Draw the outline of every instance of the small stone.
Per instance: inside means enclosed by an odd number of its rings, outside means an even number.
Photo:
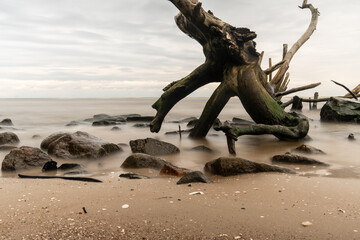
[[[129,205],[127,204],[125,204],[121,206],[123,207],[121,208],[125,209],[129,208]]]
[[[302,221],[302,226],[307,227],[307,226],[311,226],[313,224],[309,221],[304,221],[303,223]]]
[[[350,133],[348,137],[349,140],[355,140],[355,137],[353,133]]]

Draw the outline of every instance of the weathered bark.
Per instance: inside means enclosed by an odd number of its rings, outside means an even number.
[[[236,96],[240,99],[245,109],[257,124],[250,126],[241,127],[217,126],[217,130],[223,130],[230,140],[229,146],[239,136],[246,134],[272,134],[281,139],[298,139],[306,136],[309,126],[306,119],[285,112],[277,102],[269,89],[270,87],[266,76],[278,68],[283,68],[284,64],[288,65],[292,57],[300,46],[310,37],[306,33],[286,54],[283,61],[264,71],[260,67],[262,55],[256,52],[254,39],[256,34],[246,28],[236,28],[215,17],[211,11],[207,12],[201,7],[201,3],[196,0],[170,0],[181,12],[175,17],[176,23],[181,30],[201,44],[206,58],[205,63],[196,69],[188,76],[167,86],[162,95],[153,106],[158,112],[151,124],[151,132],[158,132],[166,115],[176,103],[198,88],[212,82],[220,82],[220,84],[208,101],[199,120],[191,132],[190,137],[205,137],[223,108],[231,97]],[[317,20],[318,11],[305,1],[301,8],[310,8],[315,15],[314,19]]]

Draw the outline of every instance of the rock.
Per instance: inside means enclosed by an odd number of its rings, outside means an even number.
[[[350,133],[348,137],[349,140],[356,140],[354,134],[352,133]]]
[[[40,150],[41,149],[26,146],[22,146],[22,147],[11,150],[9,154],[6,155],[2,163],[2,170],[5,171],[13,171],[23,169],[27,169],[35,167],[41,167],[47,162],[52,160],[47,154]]]
[[[42,148],[47,150],[50,155],[53,155],[59,158],[72,159],[96,159],[107,156],[109,154],[122,151],[122,149],[117,145],[113,143],[108,143],[103,140],[89,134],[85,132],[78,131],[72,134],[68,133],[56,133],[51,135],[44,140],[41,144]]]
[[[65,125],[66,126],[68,127],[73,126],[78,126],[79,124],[79,122],[77,121],[71,121],[71,122]]]
[[[322,108],[320,113],[321,119],[322,121],[345,122],[353,122],[360,123],[360,101],[352,99],[343,98],[337,97],[331,97]]]
[[[65,163],[61,165],[60,166],[58,169],[59,170],[65,171],[67,170],[76,169],[80,168],[81,169],[85,168],[81,165],[76,163]]]
[[[207,183],[211,183],[212,181],[201,172],[199,171],[196,171],[188,173],[181,178],[177,183],[178,184],[185,184],[197,182]]]
[[[151,122],[154,118],[154,116],[130,116],[126,118],[126,121],[129,122]]]
[[[98,121],[94,121],[92,124],[92,126],[103,126],[116,125],[116,121],[102,120]]]
[[[199,146],[194,147],[188,150],[193,151],[197,151],[210,153],[214,153],[217,152],[203,145],[199,145]]]
[[[121,129],[119,127],[115,126],[111,128],[111,131],[120,131]]]
[[[181,168],[173,165],[169,163],[166,163],[160,171],[160,174],[164,175],[168,175],[180,177],[185,175],[186,174],[190,172],[190,170],[185,168]]]
[[[302,156],[289,153],[287,153],[283,155],[276,155],[271,158],[272,161],[274,162],[278,162],[292,164],[299,164],[312,165],[316,165],[329,166],[329,164],[323,162],[310,158]]]
[[[146,123],[138,123],[134,125],[133,126],[133,127],[140,128],[149,128],[150,126],[150,124]]]
[[[33,139],[40,139],[41,137],[42,136],[35,134],[37,135],[33,135],[32,138]]]
[[[0,133],[0,145],[9,144],[15,144],[20,142],[20,141],[17,135],[11,132],[2,132],[4,133]]]
[[[293,151],[302,153],[311,154],[326,154],[321,150],[316,148],[308,145],[303,144],[292,150]]]
[[[8,119],[3,119],[0,123],[0,125],[11,126],[13,125],[12,120],[7,118]]]
[[[118,176],[122,178],[135,179],[149,179],[149,177],[147,176],[141,175],[134,173],[123,173],[125,174],[121,174]]]
[[[13,149],[18,148],[15,146],[3,145],[1,146],[0,147],[0,151],[11,151]]]
[[[100,119],[106,118],[110,118],[110,115],[106,114],[96,114],[92,116],[94,117],[92,118],[102,118]]]
[[[165,164],[171,164],[166,161],[160,158],[146,154],[140,153],[135,153],[126,158],[122,165],[120,166],[123,168],[153,168],[151,169],[161,170]]]
[[[45,163],[42,169],[43,172],[48,171],[52,171],[57,170],[57,162],[55,161],[49,161]]]
[[[294,174],[295,172],[290,169],[277,166],[264,163],[260,163],[254,162],[240,158],[233,158],[221,157],[217,159],[209,162],[205,166],[205,170],[210,173],[225,176],[231,176],[235,175],[252,173],[265,172],[274,172],[287,173]]]
[[[180,152],[179,148],[178,148],[172,144],[154,139],[152,138],[147,138],[145,139],[139,139],[130,141],[130,146],[133,153],[143,153],[153,155],[165,155],[178,153]]]

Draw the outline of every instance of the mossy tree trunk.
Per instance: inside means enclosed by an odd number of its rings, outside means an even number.
[[[191,132],[190,137],[205,137],[216,119],[230,98],[236,96],[240,99],[245,109],[257,124],[245,127],[220,126],[216,130],[223,130],[228,137],[229,142],[233,142],[238,136],[246,134],[272,134],[279,138],[298,139],[306,137],[309,126],[307,120],[296,115],[286,113],[277,102],[267,81],[267,75],[271,72],[262,70],[259,64],[259,54],[255,48],[255,33],[246,28],[236,28],[224,22],[213,15],[211,11],[207,12],[202,8],[201,3],[196,0],[169,0],[181,11],[175,18],[178,27],[185,33],[199,42],[202,46],[206,61],[186,77],[165,87],[162,95],[152,106],[158,111],[151,125],[151,132],[158,132],[166,115],[176,103],[197,89],[209,83],[216,82],[220,83],[208,101],[199,120]],[[316,21],[318,13],[316,9],[305,0],[300,8],[307,8],[311,9]],[[282,62],[288,66],[292,56]]]

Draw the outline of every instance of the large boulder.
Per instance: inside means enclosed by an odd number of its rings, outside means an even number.
[[[337,97],[331,97],[322,108],[320,113],[321,119],[322,121],[345,122],[353,122],[360,123],[360,101],[352,99],[343,98]]]
[[[240,158],[235,158],[221,157],[217,159],[206,163],[205,167],[205,171],[209,172],[213,174],[225,176],[231,176],[235,175],[252,173],[265,172],[274,172],[287,173],[294,174],[295,172],[290,169],[277,166],[264,163],[260,163],[254,162]]]
[[[282,155],[276,155],[271,158],[272,161],[275,162],[291,164],[295,164],[312,165],[316,165],[329,166],[329,164],[323,162],[310,158],[303,156],[293,154],[289,153],[286,153]]]
[[[172,144],[154,139],[152,138],[147,138],[145,139],[139,139],[130,141],[130,146],[133,153],[143,153],[151,155],[165,155],[178,153],[181,150]]]
[[[15,144],[19,143],[19,139],[17,135],[11,132],[2,132],[4,133],[0,133],[0,145],[11,144]]]
[[[22,147],[11,150],[9,154],[6,155],[2,163],[2,170],[5,171],[13,171],[21,169],[27,169],[35,167],[41,167],[47,162],[52,160],[47,154],[40,150],[41,149],[26,146],[22,146]]]
[[[160,170],[164,167],[165,164],[170,164],[170,163],[160,158],[146,154],[140,153],[135,153],[126,158],[122,165],[120,166],[123,168],[149,168],[153,169]]]
[[[122,151],[122,149],[117,145],[113,143],[109,143],[103,140],[89,134],[85,132],[78,131],[72,134],[68,133],[56,133],[51,135],[43,140],[40,147],[48,151],[48,154],[53,155],[59,158],[72,159],[97,159],[109,155],[109,154]]]

